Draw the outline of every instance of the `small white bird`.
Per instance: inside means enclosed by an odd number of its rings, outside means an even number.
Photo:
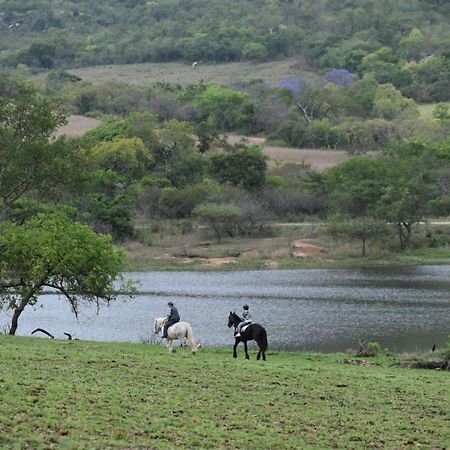
[[[195,68],[198,64],[197,60],[196,62],[193,62],[192,64],[192,68]]]

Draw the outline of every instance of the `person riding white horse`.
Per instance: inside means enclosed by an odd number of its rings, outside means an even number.
[[[195,341],[192,328],[189,323],[181,321],[179,315],[177,308],[174,306],[173,302],[169,302],[168,305],[170,309],[168,315],[165,317],[155,319],[154,330],[155,334],[158,334],[163,328],[163,338],[167,338],[167,347],[171,353],[175,351],[172,346],[172,340],[178,339],[181,343],[186,338],[193,354],[195,354],[199,346]]]
[[[162,338],[167,338],[167,332],[169,327],[180,321],[180,316],[178,310],[174,305],[172,301],[169,301],[168,304],[169,308],[167,316],[167,319],[164,325]]]

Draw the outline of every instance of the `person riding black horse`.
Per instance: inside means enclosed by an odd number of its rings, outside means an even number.
[[[257,359],[259,360],[262,355],[263,360],[267,360],[265,354],[268,348],[267,333],[264,327],[256,323],[249,323],[248,327],[241,331],[240,335],[238,337],[235,333],[235,342],[233,348],[233,357],[236,358],[237,354],[236,349],[239,343],[243,341],[246,359],[249,359],[247,344],[247,341],[255,340],[259,348]],[[234,327],[235,331],[243,321],[235,312],[230,311],[228,319],[228,328]]]
[[[240,337],[241,335],[241,331],[244,326],[250,324],[251,322],[251,316],[249,310],[249,306],[244,304],[243,309],[243,313],[242,322],[240,322],[236,328],[235,338],[236,337]]]
[[[167,319],[163,329],[163,333],[162,338],[167,338],[167,331],[169,327],[180,321],[180,318],[178,310],[174,305],[172,301],[168,301],[169,310],[167,315]]]

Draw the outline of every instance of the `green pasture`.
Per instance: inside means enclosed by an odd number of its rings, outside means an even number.
[[[250,362],[244,359],[242,349],[237,360],[232,359],[231,349],[201,349],[195,357],[183,349],[169,355],[164,347],[139,344],[100,343],[0,336],[0,449],[201,449],[205,448],[224,449],[249,448],[255,449],[344,448],[448,448],[450,444],[450,373],[441,371],[402,368],[397,357],[387,356],[363,359],[350,355],[333,355],[269,352],[267,362],[256,361],[253,349]]]

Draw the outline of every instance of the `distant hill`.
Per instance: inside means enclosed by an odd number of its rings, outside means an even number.
[[[28,1],[0,0],[1,49],[4,60],[11,56],[26,64],[48,67],[61,64],[82,65],[184,60],[193,61],[234,61],[244,59],[272,59],[303,53],[319,65],[332,67],[355,50],[372,51],[385,46],[395,51],[392,59],[424,56],[438,53],[448,48],[450,5],[446,0],[282,0],[160,0],[156,1],[138,0],[38,0]]]

